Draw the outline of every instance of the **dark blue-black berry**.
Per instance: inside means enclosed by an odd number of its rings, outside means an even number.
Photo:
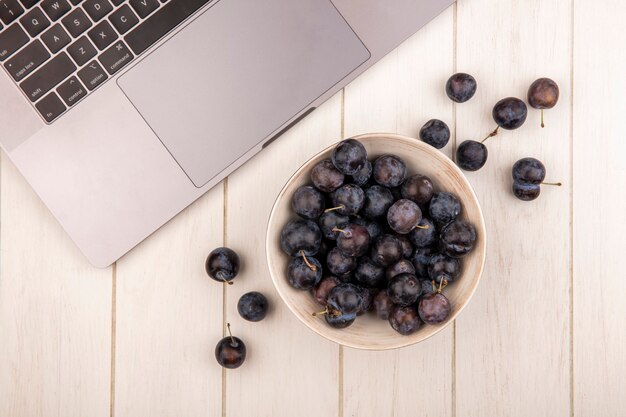
[[[457,103],[463,103],[471,99],[474,95],[477,89],[477,83],[474,77],[465,73],[456,73],[449,78],[446,84],[446,95],[452,100]]]
[[[389,317],[389,323],[394,330],[403,335],[408,335],[413,333],[421,327],[422,322],[415,307],[411,306],[402,307],[400,306],[395,306],[392,310]]]
[[[394,198],[391,192],[388,188],[378,185],[373,185],[365,190],[365,195],[363,209],[363,215],[368,218],[373,219],[386,215],[388,209],[394,202]]]
[[[461,220],[455,220],[455,221],[445,226],[441,232],[441,247],[445,254],[452,257],[462,257],[469,253],[473,249],[476,239],[476,232],[474,227],[470,224]]]
[[[421,285],[416,276],[407,273],[403,273],[395,276],[389,280],[387,291],[391,301],[400,306],[407,306],[415,303],[422,292]]]
[[[384,267],[390,266],[402,259],[403,255],[403,250],[401,242],[394,236],[387,234],[374,239],[371,247],[370,258],[377,264]]]
[[[455,196],[447,192],[439,192],[434,194],[434,195],[430,202],[429,209],[430,218],[435,222],[441,224],[446,224],[454,220],[461,212],[461,204]]]
[[[527,114],[527,105],[521,100],[514,97],[508,97],[497,102],[492,111],[493,118],[497,125],[502,128],[508,130],[513,130],[522,126],[526,120]]]
[[[534,158],[527,157],[519,160],[512,166],[512,176],[514,181],[529,184],[539,184],[544,181],[546,174],[546,168],[542,162]]]
[[[358,213],[363,208],[365,197],[365,193],[358,185],[352,184],[345,184],[333,192],[331,196],[333,205],[333,209],[337,210],[340,214],[347,215],[353,215]]]
[[[216,281],[221,282],[230,282],[237,276],[240,266],[240,262],[238,254],[230,249],[225,247],[221,247],[213,250],[208,256],[205,263],[205,270],[210,277]]]
[[[428,278],[438,283],[444,280],[446,284],[455,281],[460,276],[461,270],[461,266],[459,261],[457,258],[453,258],[443,254],[431,256],[428,267]]]
[[[385,268],[376,264],[368,257],[365,256],[359,259],[358,265],[354,273],[354,276],[357,282],[362,285],[368,287],[378,287],[385,282]]]
[[[541,188],[539,184],[534,184],[514,182],[512,186],[512,190],[515,197],[523,201],[531,201],[536,199],[540,194]]]
[[[316,219],[323,213],[325,206],[325,199],[321,192],[309,185],[299,187],[293,194],[291,205],[295,213],[304,218],[309,219]]]
[[[488,157],[488,151],[485,145],[480,142],[471,140],[467,140],[462,142],[457,149],[456,156],[456,162],[459,167],[467,171],[477,171],[485,165]]]
[[[402,159],[393,155],[383,155],[375,160],[373,170],[373,178],[378,184],[388,188],[394,188],[400,186],[406,178],[406,165]]]
[[[513,184],[512,187],[513,194],[519,199],[523,201],[531,201],[535,199],[540,195],[541,185],[550,185],[561,186],[561,183],[544,182],[546,174],[545,166],[538,159],[528,157],[519,160],[515,163],[512,169]]]
[[[284,252],[290,256],[303,256],[301,255],[313,256],[317,253],[320,247],[322,239],[322,234],[318,225],[314,222],[310,220],[299,219],[288,222],[282,229],[280,238],[281,248]]]
[[[246,359],[246,347],[244,343],[240,338],[232,336],[230,329],[230,324],[227,324],[229,335],[221,339],[216,346],[215,351],[215,356],[218,363],[223,367],[229,369],[234,369],[240,367]]]
[[[238,312],[243,319],[253,322],[257,322],[264,319],[268,310],[268,302],[265,296],[258,292],[253,291],[242,295],[239,300],[237,306]]]
[[[420,205],[424,205],[428,203],[434,194],[434,186],[431,179],[426,176],[418,174],[408,177],[401,187],[401,192],[402,198],[410,200]]]
[[[422,218],[420,222],[417,227],[410,231],[408,235],[409,240],[413,246],[422,248],[430,246],[434,244],[437,238],[437,232],[436,228],[434,224],[430,219],[426,218]]]
[[[363,167],[367,161],[367,153],[363,145],[358,141],[354,139],[348,139],[340,142],[334,149],[332,153],[332,163],[339,171],[346,175],[356,175]]]
[[[287,270],[288,281],[293,288],[301,290],[309,290],[319,283],[322,277],[322,268],[320,263],[316,258],[310,257],[311,258],[303,257],[293,257],[288,265],[288,272]]]
[[[319,162],[314,166],[311,172],[311,180],[316,188],[323,192],[329,193],[343,185],[345,178],[344,174],[342,173],[335,167],[330,159],[326,159]]]
[[[421,129],[419,133],[420,139],[424,142],[438,149],[445,147],[448,142],[450,138],[450,131],[447,125],[443,121],[436,119],[432,119],[427,122]]]
[[[326,263],[329,270],[333,275],[340,277],[350,273],[356,268],[357,264],[357,260],[355,257],[347,255],[340,250],[339,248],[335,247],[329,251],[326,259]]]
[[[349,216],[343,215],[335,211],[330,211],[321,215],[318,221],[318,223],[324,238],[331,240],[336,240],[339,234],[339,232],[335,229],[340,229],[346,226],[351,222]]]

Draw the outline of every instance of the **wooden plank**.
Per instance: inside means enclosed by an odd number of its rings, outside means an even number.
[[[454,7],[450,7],[434,20],[346,88],[345,101],[345,136],[351,136],[361,133],[385,131],[418,137],[420,129],[425,122],[433,118],[443,119],[453,131],[453,107],[443,91],[446,79],[453,73],[453,35]],[[447,416],[451,414],[451,398],[453,338],[453,330],[451,326],[439,334],[417,345],[395,351],[379,352],[367,352],[344,348],[343,416],[397,416],[414,415],[419,409],[419,415]],[[443,151],[448,154],[453,147],[452,140]]]
[[[185,210],[117,263],[116,274],[115,390],[114,407],[116,417],[133,416],[215,416],[221,413],[222,395],[221,368],[214,358],[214,347],[222,336],[222,313],[223,285],[211,280],[204,271],[204,259],[212,249],[223,245],[223,186],[221,183]]]
[[[573,314],[574,412],[575,416],[623,416],[626,409],[626,361],[623,356],[626,343],[626,330],[624,326],[626,285],[622,264],[624,233],[626,229],[626,194],[626,165],[623,158],[626,153],[622,124],[625,108],[623,96],[626,89],[626,56],[622,49],[626,39],[623,23],[626,8],[622,2],[612,0],[599,7],[597,3],[586,1],[576,1],[574,13],[574,97],[573,176],[574,180],[573,201],[573,286],[574,308]]]
[[[44,416],[49,417],[108,416],[110,392],[111,302],[111,269],[100,270],[91,267],[60,226],[3,152],[0,167],[0,359],[0,416]]]
[[[227,234],[228,245],[238,252],[243,259],[243,268],[235,284],[227,288],[227,318],[232,325],[233,332],[244,340],[248,349],[248,357],[245,364],[237,370],[226,372],[227,401],[226,416],[332,416],[337,414],[338,388],[338,346],[319,337],[298,320],[281,301],[268,274],[265,253],[265,241],[267,220],[276,196],[292,174],[308,159],[319,151],[340,139],[341,93],[338,93],[304,120],[229,177],[228,181]],[[246,322],[238,315],[236,305],[240,296],[249,291],[259,291],[267,296],[271,307],[267,319],[257,323]]]
[[[529,85],[538,77],[548,76],[560,84],[561,98],[556,108],[546,113],[546,129],[540,129],[540,112],[531,109],[526,125],[515,131],[505,131],[488,142],[490,157],[483,170],[467,174],[481,202],[488,229],[488,256],[483,281],[468,308],[456,322],[456,416],[530,416],[570,416],[569,296],[570,286],[570,116],[570,68],[571,0],[508,2],[473,0],[458,2],[457,27],[457,64],[459,69],[474,75],[478,82],[478,92],[473,100],[457,107],[457,135],[458,139],[480,139],[496,127],[490,115],[492,107],[501,97],[516,96],[525,100]],[[536,157],[545,163],[549,180],[564,181],[564,187],[544,187],[540,197],[532,202],[516,201],[511,192],[511,168],[515,161],[526,156]]]

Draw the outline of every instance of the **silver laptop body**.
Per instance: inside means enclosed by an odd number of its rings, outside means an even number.
[[[451,4],[450,0],[11,0],[0,0],[0,99],[0,142],[4,150],[92,264],[103,268],[111,264],[292,126]]]

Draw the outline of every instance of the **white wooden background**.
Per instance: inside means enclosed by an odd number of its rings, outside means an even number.
[[[618,417],[626,415],[626,278],[623,265],[626,229],[626,138],[624,134],[626,76],[626,7],[621,0],[461,0],[268,148],[110,268],[101,270],[90,267],[4,154],[0,163],[0,416],[92,417],[183,416],[423,416]],[[450,155],[461,140],[479,138],[493,129],[491,106],[503,96],[525,96],[528,85],[539,76],[548,76],[560,83],[561,97],[558,107],[547,113],[547,128],[539,129],[539,112],[532,111],[525,126],[489,141],[490,160],[483,170],[467,175],[480,198],[489,231],[487,267],[476,295],[455,324],[422,344],[395,351],[375,353],[344,349],[311,333],[290,314],[273,289],[264,260],[265,226],[273,199],[292,172],[314,152],[341,138],[364,132],[384,131],[416,136],[423,122],[436,116],[450,124],[454,137],[444,151]],[[511,164],[525,155],[537,157],[546,163],[549,179],[565,182],[562,188],[546,189],[535,203],[518,202],[509,193]],[[244,259],[243,272],[232,287],[225,288],[206,278],[202,264],[208,251],[224,244],[236,249]],[[212,352],[227,319],[247,344],[250,355],[242,369],[224,372],[216,363]],[[255,324],[245,322],[236,314],[237,297],[249,290],[263,291],[273,304],[268,319]],[[473,101],[454,106],[443,93],[444,80],[457,70],[472,73],[480,85]]]

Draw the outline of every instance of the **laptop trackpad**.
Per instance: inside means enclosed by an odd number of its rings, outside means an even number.
[[[277,128],[305,108],[323,93],[368,59],[370,54],[336,10],[329,0],[222,0],[201,15],[183,30],[148,56],[118,80],[119,85],[195,185],[201,187],[241,156],[258,144]]]

